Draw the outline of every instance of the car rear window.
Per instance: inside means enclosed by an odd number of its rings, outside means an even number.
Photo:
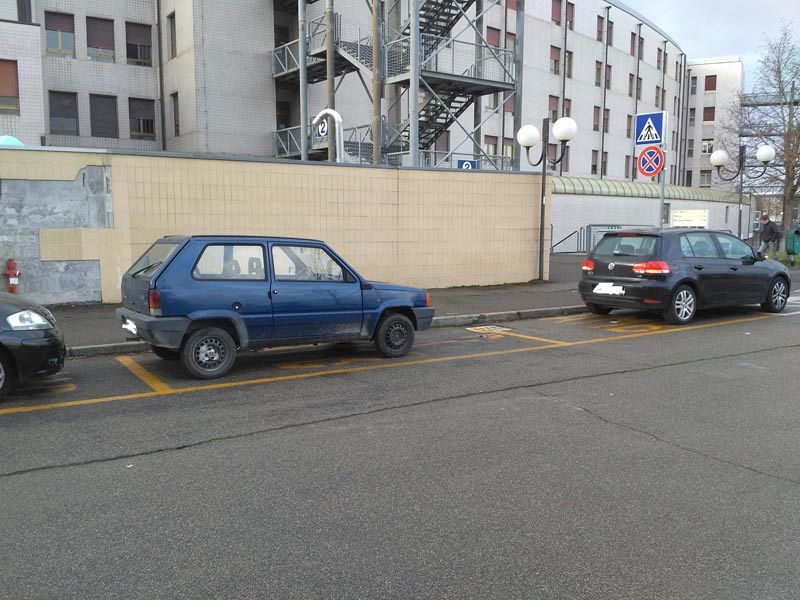
[[[177,247],[179,243],[167,242],[157,242],[150,247],[134,264],[126,273],[134,277],[148,277],[154,274],[160,265],[170,257]]]
[[[616,234],[604,236],[597,245],[592,253],[596,256],[627,256],[647,258],[652,257],[655,253],[658,242],[658,237],[647,235],[619,235]]]

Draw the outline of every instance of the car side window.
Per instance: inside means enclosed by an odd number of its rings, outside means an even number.
[[[702,232],[685,233],[685,236],[692,250],[694,257],[703,258],[720,258],[719,254],[710,233]]]
[[[196,279],[201,280],[266,280],[264,265],[265,254],[263,246],[255,245],[213,244],[205,247],[195,265],[191,275]]]
[[[339,263],[323,248],[308,246],[272,245],[272,251],[273,265],[276,281],[299,281],[346,282],[351,281],[351,277],[347,274]]]
[[[689,241],[686,236],[683,235],[679,237],[680,249],[680,253],[682,257],[694,257],[694,253],[691,245]]]
[[[744,242],[734,237],[726,235],[715,235],[716,238],[722,249],[723,255],[726,259],[741,260],[755,257],[752,248]]]

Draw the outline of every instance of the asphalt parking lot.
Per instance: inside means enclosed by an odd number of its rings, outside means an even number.
[[[425,331],[410,356],[395,360],[378,359],[370,345],[335,345],[243,354],[230,376],[210,383],[188,378],[178,364],[147,354],[71,360],[60,375],[20,390],[0,406],[0,500],[5,517],[0,525],[0,597],[37,598],[129,598],[412,598],[794,598],[800,584],[798,511],[800,504],[798,376],[800,299],[794,297],[783,316],[742,309],[701,314],[694,324],[677,328],[647,314],[575,315],[493,326]]]

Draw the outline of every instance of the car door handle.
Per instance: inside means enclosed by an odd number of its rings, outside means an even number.
[[[730,266],[729,268],[733,271],[737,271],[738,269],[738,267],[736,266]]]
[[[704,269],[703,265],[694,265],[694,269],[700,271]]]

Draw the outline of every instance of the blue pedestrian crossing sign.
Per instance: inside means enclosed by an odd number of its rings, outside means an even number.
[[[478,170],[478,161],[474,160],[459,159],[457,162],[457,168],[460,170]]]
[[[654,112],[652,113],[644,113],[636,115],[635,128],[635,146],[663,145],[666,145],[667,118],[668,116],[666,112]]]

